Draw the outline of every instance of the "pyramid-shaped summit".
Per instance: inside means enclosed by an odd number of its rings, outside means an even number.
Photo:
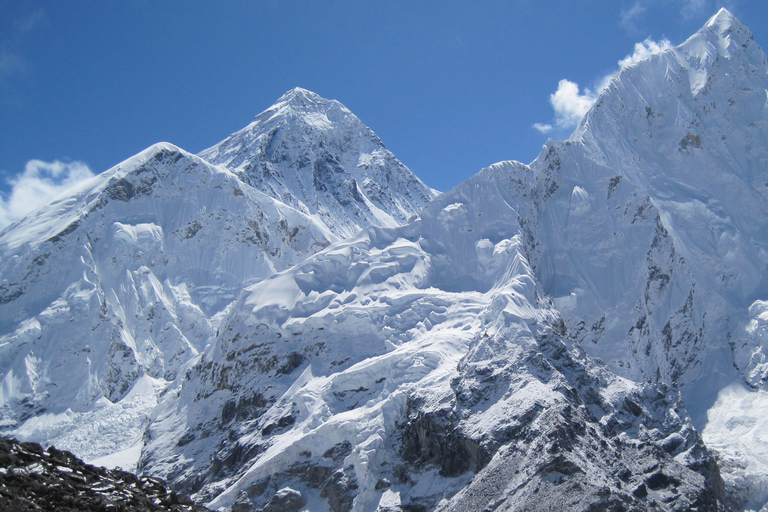
[[[330,103],[336,103],[349,112],[345,107],[335,100],[329,100],[322,97],[316,93],[300,87],[295,87],[287,92],[276,101],[274,105],[258,116],[257,118],[266,113],[272,112],[276,109],[289,109],[296,113],[318,111],[327,109]]]
[[[710,18],[704,26],[703,30],[713,27],[717,27],[721,32],[732,28],[749,30],[728,10],[725,8],[721,8],[717,13]]]
[[[755,41],[751,30],[740,22],[735,16],[725,9],[721,9],[718,13],[711,18],[699,31],[678,47],[678,50],[689,57],[691,63],[698,61],[701,66],[712,65],[718,58],[725,59],[739,59],[744,56],[753,65],[765,64],[765,57],[759,46]]]
[[[225,166],[237,174],[242,180],[269,195],[321,220],[335,234],[342,237],[349,236],[368,226],[394,227],[403,224],[416,215],[437,193],[423,183],[384,146],[380,139],[349,110],[337,101],[326,99],[306,89],[296,88],[286,93],[272,106],[257,116],[251,124],[214,146],[200,153],[201,157],[217,165]]]

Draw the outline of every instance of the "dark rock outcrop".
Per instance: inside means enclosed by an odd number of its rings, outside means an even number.
[[[117,469],[112,470],[86,464],[71,453],[51,447],[46,451],[37,443],[19,442],[14,439],[0,439],[0,509],[13,512],[51,510],[62,512],[117,511],[150,511],[201,512],[209,509],[194,504],[189,498],[168,488],[162,480],[149,477],[138,477],[131,473]]]

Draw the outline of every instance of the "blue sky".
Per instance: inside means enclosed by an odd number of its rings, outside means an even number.
[[[379,135],[389,149],[434,189],[447,190],[493,162],[509,159],[531,162],[548,138],[567,138],[580,111],[605,78],[618,70],[618,62],[636,51],[635,43],[646,41],[641,52],[667,41],[679,45],[723,5],[751,28],[758,42],[768,49],[768,3],[764,0],[665,0],[351,1],[253,1],[141,0],[72,2],[4,0],[0,5],[0,202],[4,216],[83,177],[105,170],[156,142],[169,141],[194,153],[210,146],[242,127],[289,89],[298,85],[342,102]],[[18,196],[12,205],[14,185]]]

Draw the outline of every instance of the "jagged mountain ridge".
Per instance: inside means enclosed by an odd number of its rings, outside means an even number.
[[[762,507],[768,500],[759,429],[767,417],[748,413],[728,397],[737,396],[741,404],[761,404],[762,384],[764,313],[763,290],[765,149],[765,56],[742,24],[723,9],[685,44],[622,71],[568,141],[549,142],[533,164],[498,163],[435,200],[415,220],[401,227],[372,228],[311,255],[244,289],[235,302],[212,321],[217,327],[203,353],[180,368],[152,415],[140,463],[143,472],[160,475],[218,509],[254,510],[280,503],[285,510],[508,510],[597,509],[714,510]],[[290,181],[311,178],[315,163],[281,167],[282,155],[302,154],[301,144],[308,141],[307,161],[317,162],[313,139],[242,131],[228,147],[251,147],[248,133],[254,133],[257,158],[229,161],[244,190],[259,179],[272,199],[291,201],[279,188]],[[373,200],[342,203],[328,190],[313,189],[292,209],[306,214]],[[328,125],[321,115],[304,124],[290,102],[305,92],[293,91],[252,126],[268,125],[275,112],[295,117],[290,126]],[[334,191],[364,189],[355,175]],[[105,403],[97,412],[110,419],[114,413]],[[354,209],[349,218],[367,218],[365,210]],[[142,386],[167,385],[144,378]],[[125,395],[141,402],[142,392]],[[298,168],[307,172],[286,180]]]
[[[336,232],[379,224],[398,225],[394,217],[357,216],[353,210],[338,209],[323,216],[305,213],[252,187],[234,173],[165,142],[152,147],[87,182],[0,232],[0,357],[2,428],[25,438],[65,446],[92,461],[125,449],[118,458],[134,466],[142,445],[142,433],[159,393],[210,343],[222,315],[244,287],[291,266],[338,239]],[[397,218],[414,216],[434,194],[389,153],[374,166],[388,180],[401,182],[424,195],[399,201]],[[323,139],[347,140],[346,125],[319,130],[303,127],[300,135],[326,147],[325,158],[347,162],[365,157],[356,147],[340,148]],[[88,435],[117,416],[116,432],[92,442]],[[337,182],[355,180],[343,170],[334,173]],[[299,137],[289,125],[280,132],[286,137]],[[386,187],[372,176],[367,184],[372,187]],[[378,141],[377,151],[387,152]],[[352,156],[336,151],[356,151]],[[37,421],[48,413],[53,418]],[[349,112],[334,101],[335,108]],[[314,95],[318,102],[332,104]]]
[[[747,29],[724,9],[684,45],[622,71],[568,142],[550,142],[530,166],[512,163],[491,168],[431,204],[411,226],[335,246],[245,292],[200,369],[179,389],[180,399],[166,402],[152,432],[186,436],[183,448],[151,443],[142,460],[146,467],[198,489],[206,500],[228,486],[212,506],[240,503],[258,507],[283,486],[300,489],[313,508],[352,509],[414,507],[457,509],[615,506],[670,509],[741,507],[751,501],[761,507],[761,469],[751,476],[739,472],[740,457],[727,468],[728,499],[715,464],[686,413],[684,403],[691,403],[699,428],[707,427],[707,412],[724,383],[750,382],[750,371],[733,372],[735,339],[744,338],[749,297],[760,294],[761,229],[746,229],[747,212],[765,219],[761,175],[765,142],[765,57]],[[565,460],[550,459],[494,432],[512,430],[532,444],[548,431],[535,420],[558,403],[566,407],[568,420],[549,419],[582,440],[548,448],[565,450]],[[528,403],[515,403],[515,393],[493,394],[505,373],[526,384],[543,380],[542,367],[575,384],[560,403],[557,386]],[[729,251],[711,251],[702,232],[750,233]],[[418,366],[419,353],[436,353],[423,373],[400,375],[389,354],[409,354],[403,366]],[[618,441],[628,458],[605,453],[595,465],[579,455]],[[532,296],[503,290],[508,280],[525,276],[536,284]],[[484,416],[462,394],[481,395],[484,409],[520,412]],[[538,370],[517,362],[529,339],[532,358],[543,360]],[[194,464],[197,453],[215,457],[215,470],[207,472]],[[337,329],[346,324],[366,341],[358,348]],[[659,381],[658,388],[621,388],[624,377],[636,382]],[[615,377],[597,377],[607,371],[581,352],[604,358]],[[520,482],[500,492],[487,483],[495,478]],[[726,257],[741,252],[757,258],[742,266]],[[554,473],[560,474],[544,496],[533,493]],[[513,474],[521,460],[532,468],[522,478]],[[724,460],[735,455],[727,442],[718,447]],[[758,284],[752,291],[739,292],[733,283]],[[451,332],[456,318],[464,318],[462,333]],[[383,358],[385,369],[363,370]],[[381,268],[378,281],[371,282],[368,272]],[[189,465],[174,466],[178,451]],[[210,403],[221,417],[204,414]],[[592,378],[600,391],[586,391]],[[445,350],[446,337],[459,344]],[[516,304],[511,312],[498,304]],[[590,411],[582,417],[573,406]],[[694,486],[683,492],[682,481]]]
[[[764,241],[768,194],[764,170],[768,161],[765,92],[768,82],[768,62],[747,28],[726,11],[719,12],[701,31],[679,46],[624,70],[601,96],[569,142],[549,144],[538,165],[558,168],[552,175],[554,191],[546,209],[551,237],[568,243],[550,243],[542,252],[542,280],[552,284],[552,296],[563,296],[577,289],[573,317],[593,326],[601,317],[579,303],[603,300],[595,309],[635,310],[625,323],[603,327],[616,330],[612,338],[628,332],[633,324],[656,332],[651,337],[663,338],[662,330],[673,311],[653,314],[657,304],[635,302],[646,293],[639,286],[680,287],[668,308],[682,310],[688,300],[695,319],[687,328],[672,322],[673,338],[685,337],[677,330],[689,329],[693,343],[707,310],[717,310],[722,318],[744,314],[754,300],[766,295]],[[682,356],[668,351],[637,356],[599,352],[601,334],[597,335],[598,353],[619,373],[635,378],[656,378],[658,368],[665,382],[694,381],[701,377]],[[643,275],[639,281],[630,272],[609,274],[622,284],[617,287],[598,275],[611,266],[637,268]],[[711,325],[705,338],[715,340],[739,329],[737,325]],[[620,237],[642,237],[645,250],[628,254]],[[594,242],[594,225],[616,230],[617,236]],[[763,375],[759,368],[742,368],[750,384],[759,386]],[[702,347],[687,346],[680,350],[688,354],[706,352]],[[619,369],[614,361],[632,362],[635,370]],[[629,348],[640,353],[647,347],[629,343]],[[617,264],[618,259],[634,258],[634,263]],[[590,267],[576,269],[573,262]],[[644,315],[653,326],[640,321]],[[697,287],[705,299],[696,296]],[[701,306],[699,300],[711,301]]]
[[[697,33],[681,45],[623,70],[603,93],[569,141],[549,143],[531,168],[550,192],[540,218],[540,236],[530,259],[548,295],[553,297],[570,333],[590,355],[601,357],[618,374],[635,380],[658,380],[680,388],[697,426],[719,453],[734,503],[759,508],[768,501],[764,442],[761,437],[766,384],[765,345],[762,335],[767,260],[765,223],[768,194],[768,105],[768,62],[749,30],[727,11],[722,10]]]
[[[300,492],[308,510],[426,509],[479,510],[489,506],[543,510],[597,506],[717,510],[722,499],[722,486],[714,460],[701,442],[676,391],[621,379],[585,356],[564,334],[562,320],[536,281],[526,257],[532,226],[522,226],[519,220],[530,219],[540,197],[537,182],[528,182],[529,167],[507,162],[491,168],[432,202],[415,222],[399,229],[375,229],[334,245],[290,269],[247,289],[221,327],[216,341],[175,391],[160,405],[141,464],[143,469],[167,479],[217,508],[234,505],[258,509],[286,488]],[[516,484],[495,489],[496,478]],[[534,490],[552,484],[543,494]]]

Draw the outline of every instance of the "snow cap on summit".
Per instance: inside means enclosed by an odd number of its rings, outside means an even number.
[[[321,96],[316,93],[300,87],[296,87],[284,93],[271,107],[256,116],[256,120],[269,113],[268,119],[278,113],[285,114],[289,112],[304,113],[310,113],[327,110],[330,106],[335,106],[341,110],[349,112],[342,104],[335,100],[327,99]]]
[[[312,91],[299,87],[295,87],[285,92],[278,100],[278,102],[282,101],[286,101],[294,99],[310,99],[315,100],[320,99],[324,99],[316,93]]]
[[[731,58],[745,51],[755,64],[762,60],[762,52],[754,41],[754,37],[749,28],[744,25],[732,14],[723,7],[695,34],[680,45],[679,49],[689,56],[701,62],[713,60],[719,55],[727,58]]]
[[[737,18],[725,8],[721,8],[718,12],[709,19],[705,25],[705,27],[718,27],[722,29],[739,26],[743,26]]]
[[[738,44],[742,45],[753,39],[752,31],[740,22],[734,15],[724,8],[721,8],[705,25],[698,33],[706,33],[713,37],[723,41],[731,39]]]
[[[350,236],[371,225],[392,227],[403,224],[416,214],[436,195],[386,149],[380,139],[348,109],[338,101],[324,98],[313,92],[297,87],[286,92],[270,107],[261,113],[247,126],[216,145],[201,152],[199,156],[215,165],[227,167],[249,185],[306,214],[317,215],[338,237]]]

